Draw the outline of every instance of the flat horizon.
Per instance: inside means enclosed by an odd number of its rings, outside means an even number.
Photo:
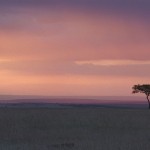
[[[108,104],[106,105],[113,104],[147,104],[145,97],[139,96],[42,96],[20,95],[0,95],[0,103],[57,103],[79,104]]]

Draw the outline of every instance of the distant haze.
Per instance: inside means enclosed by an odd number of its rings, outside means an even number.
[[[132,103],[134,104],[139,103],[145,103],[147,104],[145,97],[132,96],[37,96],[13,95],[0,95],[0,103],[73,103],[94,104],[101,104],[106,103],[104,104],[112,103],[116,103],[120,104],[125,103],[129,104]]]
[[[37,95],[60,96],[117,96],[132,96],[132,86],[135,84],[146,84],[150,83],[150,9],[150,0],[140,0],[136,1],[130,0],[48,0],[0,0],[0,94],[11,95]]]

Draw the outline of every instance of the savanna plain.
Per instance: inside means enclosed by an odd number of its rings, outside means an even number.
[[[0,108],[0,150],[69,150],[123,150],[150,150],[150,110],[146,109],[140,109],[100,108]]]

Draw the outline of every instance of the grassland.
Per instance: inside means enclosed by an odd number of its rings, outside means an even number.
[[[0,150],[66,150],[70,149],[75,150],[150,150],[150,110],[144,109],[122,109],[100,108],[64,108],[58,109],[34,108],[27,108],[23,109],[17,108],[0,108]]]

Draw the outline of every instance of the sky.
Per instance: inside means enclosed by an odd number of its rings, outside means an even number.
[[[150,0],[73,0],[0,0],[0,94],[27,95],[39,95],[62,96],[129,96],[132,92],[132,86],[135,84],[150,84],[150,8]]]

